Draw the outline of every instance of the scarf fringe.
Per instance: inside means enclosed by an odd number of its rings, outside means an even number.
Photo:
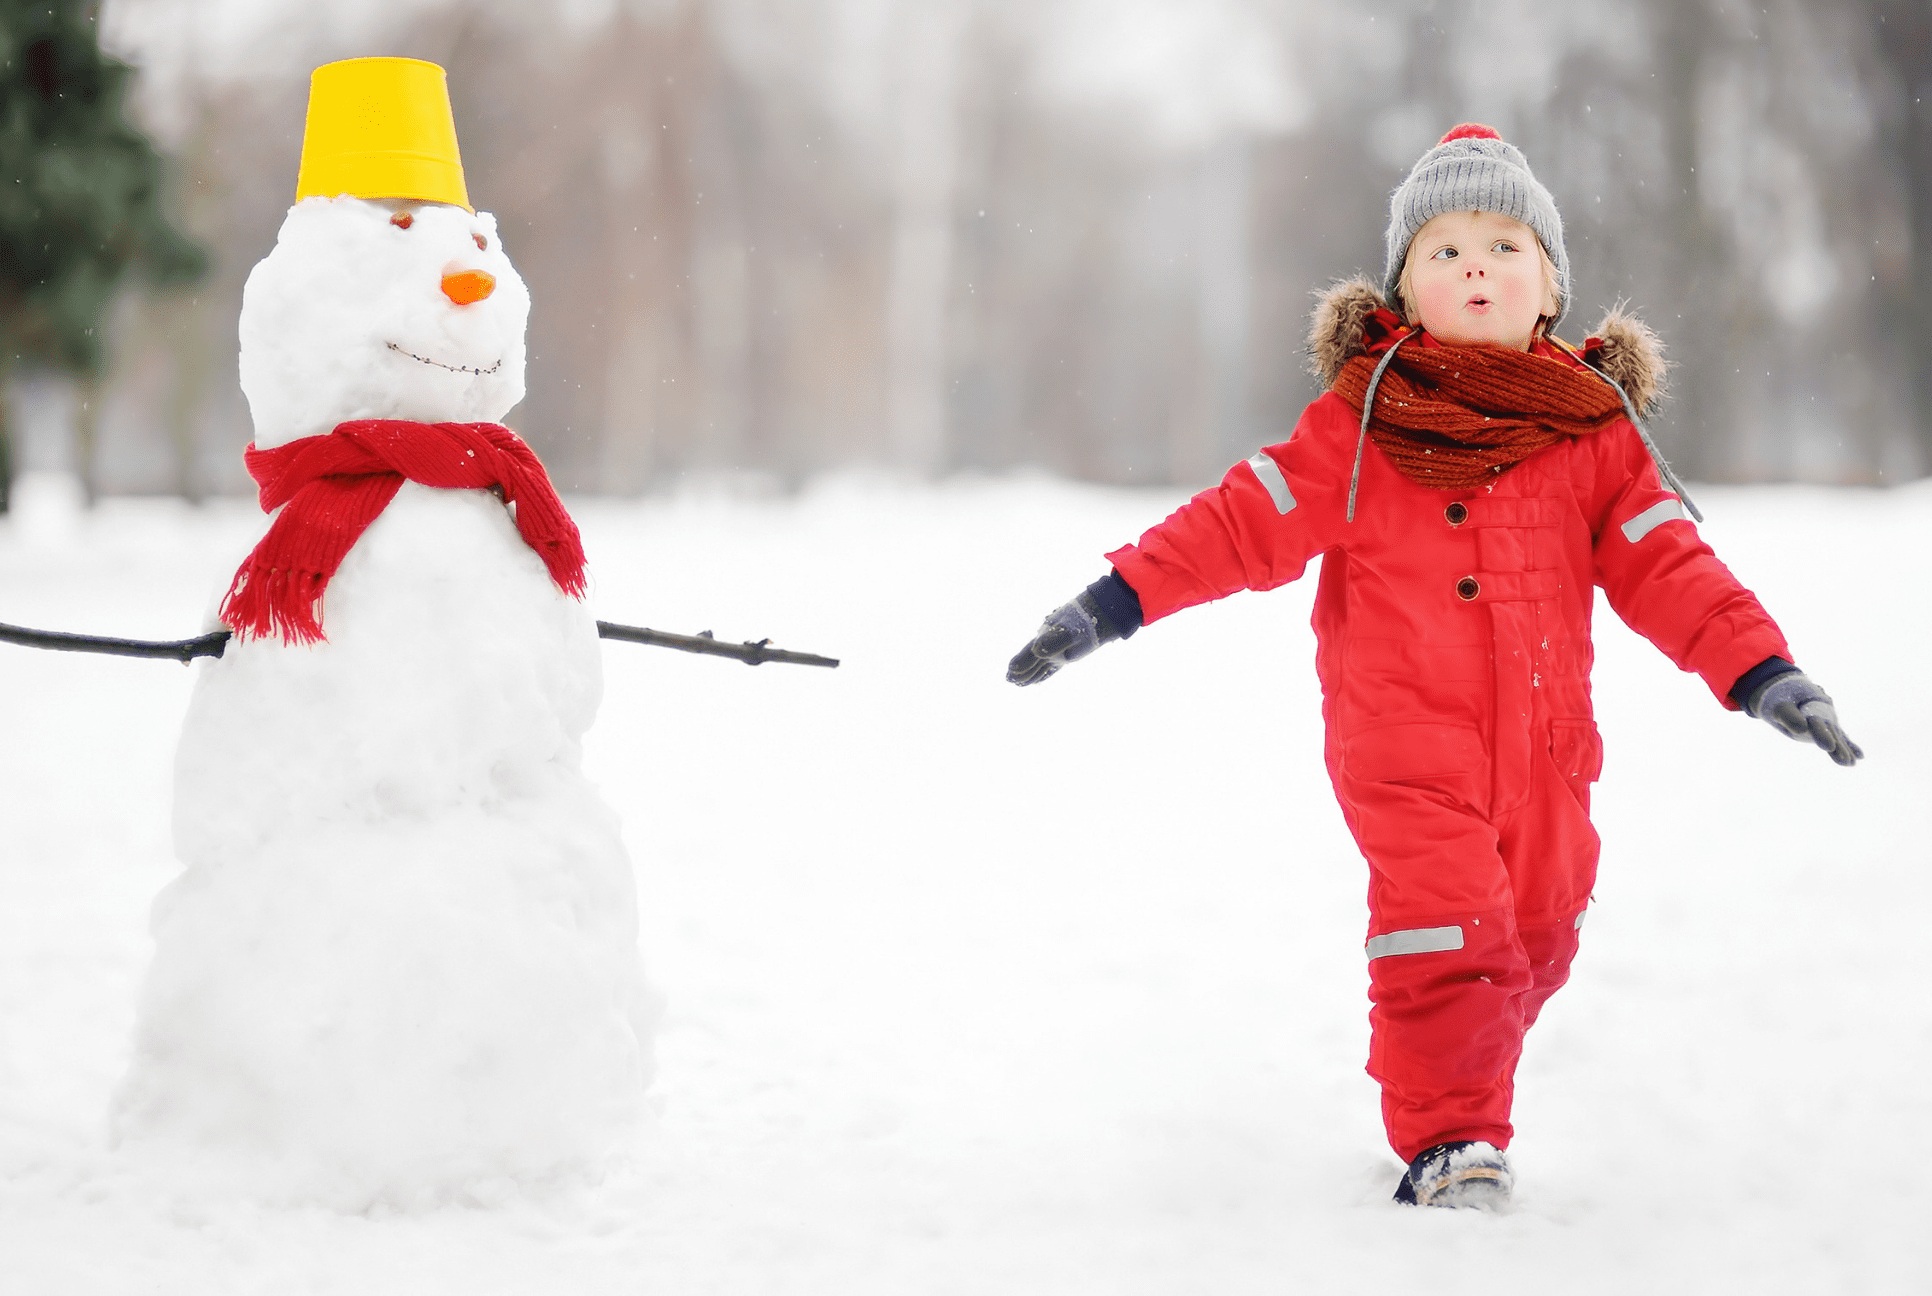
[[[553,581],[564,594],[581,600],[588,591],[580,544],[572,545],[569,541],[553,540],[540,542],[534,546]]]
[[[240,638],[279,636],[290,645],[310,645],[325,641],[317,609],[329,576],[319,571],[260,570],[252,559],[239,569],[222,606],[221,618]]]

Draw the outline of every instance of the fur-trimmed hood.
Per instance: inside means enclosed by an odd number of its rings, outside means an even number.
[[[1621,385],[1640,414],[1648,415],[1666,393],[1668,366],[1660,336],[1619,303],[1610,310],[1593,334],[1601,345],[1585,347],[1586,358],[1598,369]],[[1388,305],[1367,279],[1360,276],[1336,283],[1316,294],[1317,304],[1311,316],[1308,345],[1310,371],[1330,387],[1343,366],[1351,357],[1364,353],[1364,328],[1371,313]]]

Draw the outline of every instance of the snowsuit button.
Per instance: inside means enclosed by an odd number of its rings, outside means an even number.
[[[1468,514],[1467,506],[1459,501],[1450,504],[1445,510],[1445,516],[1450,525],[1458,526],[1466,521]]]
[[[1479,582],[1472,576],[1466,576],[1457,582],[1455,589],[1458,597],[1465,601],[1471,601],[1476,598],[1480,590]]]

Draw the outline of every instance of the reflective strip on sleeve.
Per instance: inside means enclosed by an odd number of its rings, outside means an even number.
[[[1367,957],[1370,961],[1381,957],[1457,950],[1464,947],[1463,931],[1460,925],[1397,931],[1371,938],[1366,944]]]
[[[1284,515],[1294,509],[1297,503],[1279,466],[1273,458],[1264,451],[1256,454],[1247,461],[1258,480],[1268,492],[1278,512]]]
[[[1672,520],[1690,520],[1680,500],[1674,497],[1659,502],[1625,522],[1621,529],[1627,540],[1634,544],[1658,526]]]

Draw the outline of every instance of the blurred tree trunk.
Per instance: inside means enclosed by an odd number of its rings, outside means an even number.
[[[1880,147],[1891,173],[1892,193],[1877,195],[1881,216],[1877,230],[1874,280],[1887,318],[1889,359],[1910,376],[1912,403],[1910,412],[1918,453],[1908,472],[1923,472],[1932,467],[1932,5],[1925,0],[1861,0],[1872,29],[1877,56],[1893,77],[1880,116]]]
[[[894,45],[896,137],[892,163],[894,194],[887,328],[890,437],[895,462],[908,471],[925,475],[944,469],[950,462],[947,432],[949,357],[947,326],[954,239],[960,63],[964,16],[955,0],[923,0],[898,7]]]
[[[1180,481],[1212,480],[1231,462],[1251,452],[1253,281],[1252,212],[1254,193],[1253,140],[1245,133],[1230,135],[1210,146],[1200,159],[1198,285],[1197,318],[1202,396],[1197,435],[1183,438],[1171,467]]]
[[[1673,321],[1652,321],[1664,330],[1679,380],[1673,384],[1671,401],[1656,430],[1662,450],[1684,476],[1707,480],[1720,474],[1727,447],[1719,444],[1729,429],[1719,414],[1725,403],[1727,356],[1750,332],[1751,303],[1736,290],[1737,276],[1723,232],[1708,214],[1700,176],[1700,94],[1708,53],[1714,38],[1708,0],[1651,0],[1649,7],[1657,30],[1655,107],[1662,120],[1666,179],[1656,240],[1666,272],[1658,287],[1668,294],[1659,300],[1681,306]]]
[[[73,423],[73,467],[79,481],[83,502],[91,508],[98,496],[98,439],[101,401],[104,384],[100,374],[89,374],[78,382],[78,404]]]

